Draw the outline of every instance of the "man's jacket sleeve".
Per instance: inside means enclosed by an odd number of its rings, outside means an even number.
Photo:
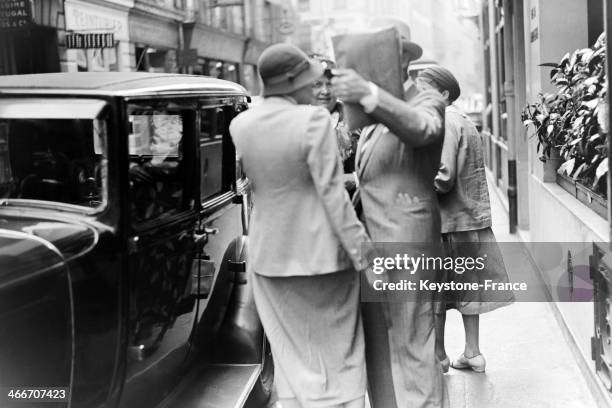
[[[435,91],[425,91],[420,93],[408,102],[402,100],[395,97],[382,89],[379,89],[379,100],[378,105],[371,115],[378,121],[383,124],[405,144],[414,147],[418,147],[440,142],[444,136],[444,121],[445,103],[441,95]]]
[[[344,185],[343,171],[334,131],[329,113],[322,108],[315,110],[309,121],[306,138],[305,139],[306,159],[316,190],[322,201],[330,223],[338,238],[344,248],[350,256],[355,269],[360,270],[365,267],[365,262],[361,255],[361,244],[369,239],[362,224],[358,220]]]

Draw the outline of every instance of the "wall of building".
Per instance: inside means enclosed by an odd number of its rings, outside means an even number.
[[[587,11],[587,1],[563,0],[530,0],[525,2],[526,8],[524,16],[529,17],[525,24],[525,49],[526,93],[527,101],[535,101],[539,93],[552,91],[553,87],[550,83],[550,68],[540,67],[542,63],[559,62],[566,53],[589,46],[589,35]],[[528,200],[531,214],[530,229],[533,239],[544,240],[561,236],[555,227],[558,223],[544,224],[541,219],[550,219],[546,214],[557,214],[565,220],[562,237],[579,241],[590,240],[598,235],[598,231],[607,231],[607,221],[588,209],[567,193],[560,198],[559,194],[564,191],[557,186],[555,181],[556,175],[550,168],[550,164],[543,163],[539,158],[541,154],[537,150],[535,137],[529,132],[530,142],[529,166],[531,181],[528,194],[519,194],[522,200]],[[568,210],[566,202],[572,202],[572,208]],[[605,233],[599,239],[607,238]],[[552,188],[545,188],[550,184]],[[571,211],[575,214],[566,214]]]
[[[64,0],[21,0],[10,2],[0,2],[3,11],[12,11],[19,14],[18,18],[0,18],[0,75],[56,72],[65,69],[66,64]]]
[[[133,1],[118,2],[114,1],[99,1],[65,0],[66,30],[70,33],[113,33],[116,44],[114,48],[90,50],[67,49],[67,71],[128,71],[132,68],[130,36],[128,21],[129,9],[134,5]]]
[[[524,228],[520,233],[550,290],[554,301],[560,286],[567,285],[571,278],[577,290],[590,287],[589,270],[589,257],[593,252],[593,242],[609,242],[609,223],[557,184],[555,161],[549,160],[545,163],[540,160],[541,152],[537,152],[537,140],[532,130],[526,131],[520,120],[520,108],[511,116],[501,121],[500,134],[511,120],[515,126],[513,134],[508,134],[508,143],[514,141],[517,146],[517,159],[519,226]],[[505,72],[506,78],[514,78],[515,97],[520,92],[527,103],[536,101],[539,93],[553,90],[550,80],[550,68],[539,66],[544,63],[559,62],[566,53],[591,45],[589,37],[593,37],[593,29],[589,27],[589,0],[523,0],[512,19],[504,21],[505,29],[510,24],[523,29],[514,38],[514,43],[523,42],[522,47],[513,53],[513,57],[519,61],[511,72]],[[590,360],[591,352],[590,340],[593,332],[593,302],[556,302],[553,306],[562,320],[586,367],[594,373],[594,363]],[[550,254],[541,252],[541,242],[550,243],[565,267],[555,271],[549,270],[544,266]],[[506,195],[505,187],[508,181],[506,163],[501,162],[502,169],[499,186],[502,194]],[[503,78],[499,78],[497,84],[489,83],[486,85],[504,91]],[[500,162],[492,159],[489,164],[494,173],[499,170]],[[502,6],[503,2],[488,1],[489,5]],[[494,63],[492,54],[488,63]],[[485,36],[485,40],[496,40]]]

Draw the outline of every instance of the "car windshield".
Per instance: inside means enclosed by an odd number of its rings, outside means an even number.
[[[106,121],[98,119],[46,119],[25,118],[21,119],[0,119],[0,199],[25,199],[64,203],[95,208],[99,208],[106,202],[107,178]]]

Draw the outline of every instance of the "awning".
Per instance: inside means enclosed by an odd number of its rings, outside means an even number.
[[[106,104],[106,101],[95,99],[81,99],[43,98],[0,98],[0,118],[5,119],[96,119]]]

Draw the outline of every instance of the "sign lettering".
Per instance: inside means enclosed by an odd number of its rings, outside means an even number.
[[[5,0],[0,2],[0,29],[9,28],[17,28],[24,27],[32,22],[32,14],[31,5],[29,0]]]

